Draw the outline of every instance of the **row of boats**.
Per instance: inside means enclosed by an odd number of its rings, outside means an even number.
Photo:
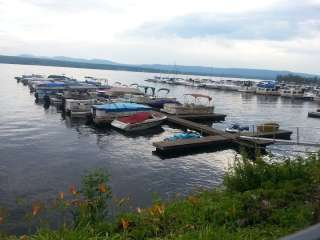
[[[114,86],[109,85],[107,79],[98,79],[91,77],[86,77],[82,81],[70,78],[63,75],[53,75],[45,76],[32,74],[16,77],[16,80],[29,87],[30,91],[34,93],[36,101],[42,101],[46,104],[53,104],[65,112],[73,117],[77,117],[90,116],[95,124],[100,125],[111,125],[119,129],[126,131],[139,131],[160,125],[166,118],[166,114],[194,114],[192,115],[213,113],[214,109],[211,97],[199,94],[185,94],[186,97],[191,97],[194,102],[179,103],[176,98],[167,96],[171,91],[165,88],[161,88],[157,90],[153,87],[146,86],[142,86],[135,84],[128,86],[117,82]],[[199,103],[198,98],[206,99],[208,104]]]
[[[291,85],[283,83],[278,83],[274,81],[268,81],[246,80],[239,81],[239,80],[224,79],[220,80],[209,79],[191,78],[186,78],[166,77],[156,76],[153,78],[149,78],[144,80],[149,82],[160,83],[172,85],[182,85],[186,86],[202,88],[211,89],[215,89],[227,91],[237,91],[245,93],[252,93],[264,95],[274,96],[278,96],[290,98],[294,98],[320,102],[320,86],[295,85]]]

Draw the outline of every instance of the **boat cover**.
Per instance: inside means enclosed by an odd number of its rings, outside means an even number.
[[[187,139],[192,139],[201,138],[201,135],[199,133],[195,132],[185,132],[181,133],[177,133],[172,136],[165,139],[165,141],[173,141]]]
[[[135,114],[134,114],[130,116],[118,118],[117,120],[122,122],[124,123],[131,124],[140,123],[150,118],[151,116],[152,115],[148,112],[140,112]]]
[[[100,105],[93,105],[93,108],[99,110],[104,110],[107,112],[118,112],[137,111],[146,111],[151,110],[151,107],[140,104],[123,102],[119,102],[117,103],[111,103]]]
[[[61,82],[49,82],[51,83],[42,84],[38,86],[45,87],[61,87],[65,86],[65,83]]]
[[[259,83],[258,82],[257,87],[264,88],[275,88],[275,82],[273,81],[263,81]]]
[[[167,103],[171,103],[180,104],[179,102],[173,99],[157,99],[153,100],[147,103],[150,106],[154,108],[163,108],[163,105]]]

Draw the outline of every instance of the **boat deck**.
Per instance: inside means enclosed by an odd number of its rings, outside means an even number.
[[[153,146],[157,148],[157,150],[164,151],[182,149],[188,148],[187,149],[198,147],[210,146],[215,145],[221,145],[233,143],[231,139],[220,136],[216,135],[218,136],[210,136],[194,139],[181,139],[174,141],[167,141],[155,142],[154,141]]]

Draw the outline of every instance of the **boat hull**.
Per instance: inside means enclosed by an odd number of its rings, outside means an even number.
[[[128,124],[117,120],[112,121],[111,126],[112,124],[112,126],[127,132],[139,131],[144,130],[155,127],[161,125],[166,118],[165,116],[162,117],[154,119],[149,119],[141,123]]]
[[[320,118],[320,112],[309,112],[308,115],[308,117],[313,118]]]

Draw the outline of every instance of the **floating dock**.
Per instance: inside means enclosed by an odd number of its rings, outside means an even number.
[[[202,148],[206,147],[211,148],[223,148],[232,146],[237,147],[242,147],[254,149],[258,148],[263,150],[267,146],[274,143],[273,139],[289,139],[292,133],[291,131],[281,130],[265,133],[255,132],[243,134],[243,136],[251,137],[264,138],[264,139],[241,139],[239,134],[234,134],[225,132],[221,130],[213,128],[209,126],[197,123],[189,120],[183,119],[180,117],[171,115],[167,115],[167,121],[174,124],[184,128],[195,130],[202,134],[204,137],[193,139],[184,139],[173,141],[166,141],[154,142],[152,146],[156,147],[156,151],[161,152],[175,152],[183,150],[188,150],[198,148]],[[265,139],[270,138],[270,140]]]
[[[221,135],[225,136],[229,138],[234,138],[237,137],[233,134],[230,134],[220,130],[212,128],[212,127],[202,124],[191,121],[186,119],[185,116],[183,116],[184,118],[174,115],[167,115],[167,122],[172,123],[181,127],[190,129],[198,131],[202,135]]]
[[[233,141],[231,139],[225,138],[226,137],[215,135],[217,136],[210,136],[194,139],[184,139],[173,141],[165,141],[157,142],[153,143],[153,146],[155,146],[157,150],[164,151],[174,150],[183,149],[188,149],[198,147],[203,147],[215,145],[216,146],[221,146],[227,144],[231,144]]]
[[[212,121],[216,122],[225,121],[226,115],[224,114],[211,113],[213,114],[209,114],[193,115],[173,115],[167,114],[167,116],[177,117],[182,119],[198,121]]]

